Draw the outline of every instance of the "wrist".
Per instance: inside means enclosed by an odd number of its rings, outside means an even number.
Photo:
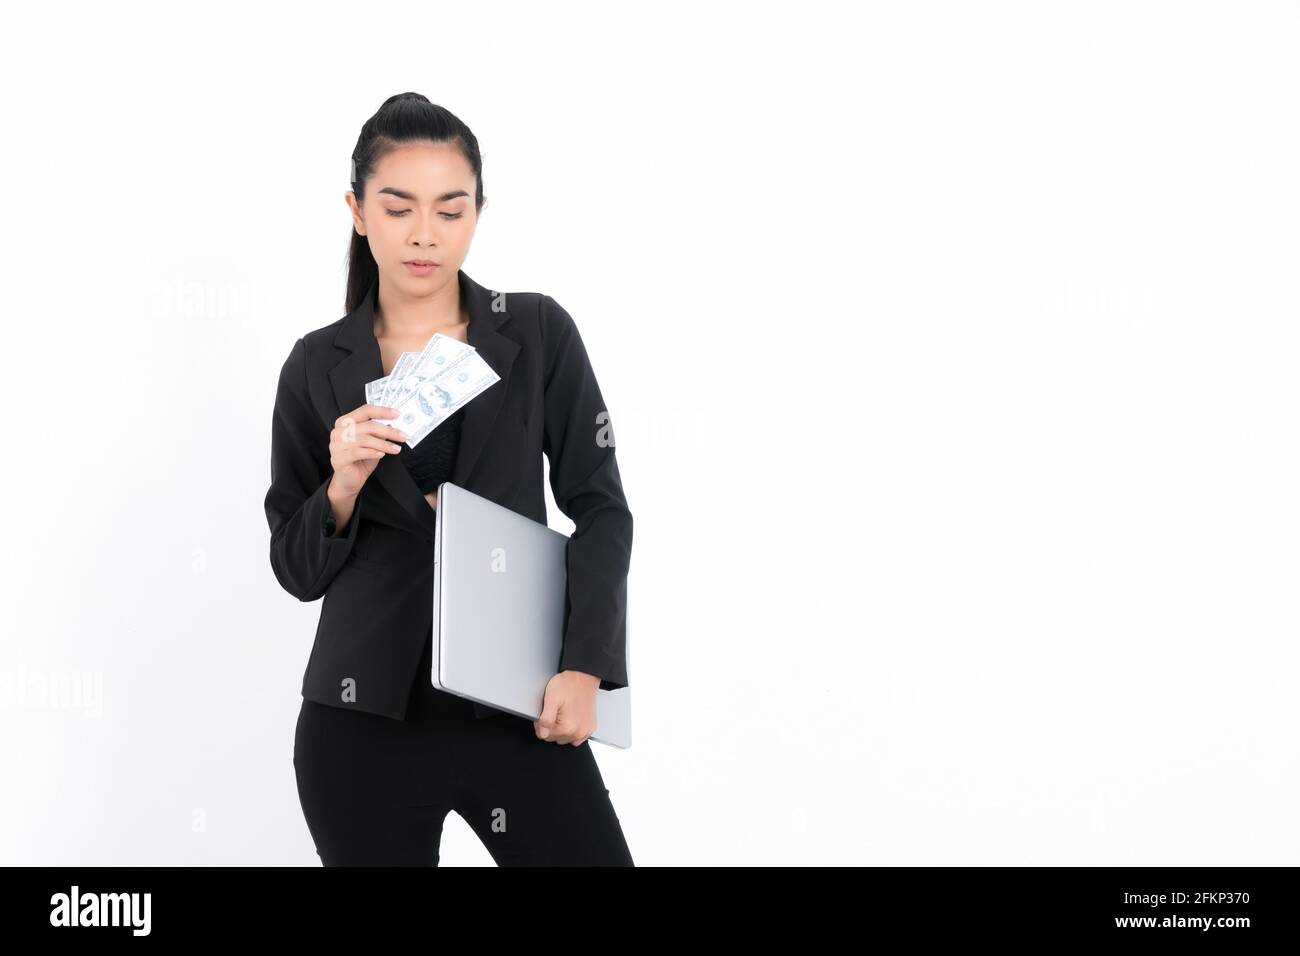
[[[334,538],[344,537],[356,511],[356,495],[343,494],[337,491],[333,477],[327,487],[327,501],[329,514],[325,518],[323,529],[327,537]]]
[[[342,492],[338,489],[337,482],[337,476],[333,476],[327,488],[327,498],[332,505],[340,506],[350,504],[356,497],[355,493],[350,495]]]

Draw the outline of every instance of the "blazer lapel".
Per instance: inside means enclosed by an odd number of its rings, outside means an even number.
[[[470,317],[467,333],[468,342],[500,378],[466,405],[451,482],[466,487],[503,405],[509,374],[520,345],[497,330],[509,317],[504,294],[497,295],[458,271],[461,294],[468,303]],[[365,383],[383,377],[382,358],[374,331],[376,283],[354,312],[345,317],[333,343],[350,353],[328,372],[337,410],[335,418],[365,403]],[[396,454],[384,456],[373,475],[410,515],[415,525],[432,537],[436,529],[436,515]]]
[[[462,487],[467,487],[484,447],[493,433],[507,390],[511,369],[520,350],[519,344],[497,330],[511,317],[506,307],[507,297],[504,293],[495,293],[475,283],[462,273],[462,294],[467,296],[470,303],[471,317],[467,332],[468,342],[500,378],[468,403],[461,425],[461,433],[450,481]]]

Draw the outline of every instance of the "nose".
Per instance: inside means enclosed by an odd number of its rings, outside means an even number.
[[[411,237],[412,245],[418,248],[429,249],[435,248],[436,244],[434,220],[420,213],[414,226],[413,233]]]

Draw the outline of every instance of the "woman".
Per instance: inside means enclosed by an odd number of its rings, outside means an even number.
[[[305,602],[325,597],[304,681],[293,758],[303,811],[323,864],[438,864],[441,827],[449,809],[461,814],[499,864],[634,865],[587,737],[595,728],[596,690],[626,687],[626,582],[633,531],[600,390],[573,319],[549,295],[489,292],[461,270],[484,204],[481,157],[475,136],[458,118],[416,93],[391,97],[365,124],[353,153],[353,189],[345,195],[353,217],[345,318],[298,338],[280,373],[272,430],[272,482],[264,503],[271,531],[270,563],[283,588]],[[568,593],[563,651],[536,722],[481,705],[432,687],[432,545],[439,483],[445,479],[545,524],[542,455],[547,455],[555,502],[576,524],[567,547]],[[397,411],[366,402],[366,385],[390,374],[403,352],[420,351],[436,332],[470,344],[500,378],[412,448],[400,431],[385,424]]]

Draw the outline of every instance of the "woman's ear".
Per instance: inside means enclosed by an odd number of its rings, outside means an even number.
[[[354,224],[354,228],[359,235],[365,236],[364,220],[359,206],[356,200],[355,193],[351,190],[345,191],[345,201],[350,209]]]

